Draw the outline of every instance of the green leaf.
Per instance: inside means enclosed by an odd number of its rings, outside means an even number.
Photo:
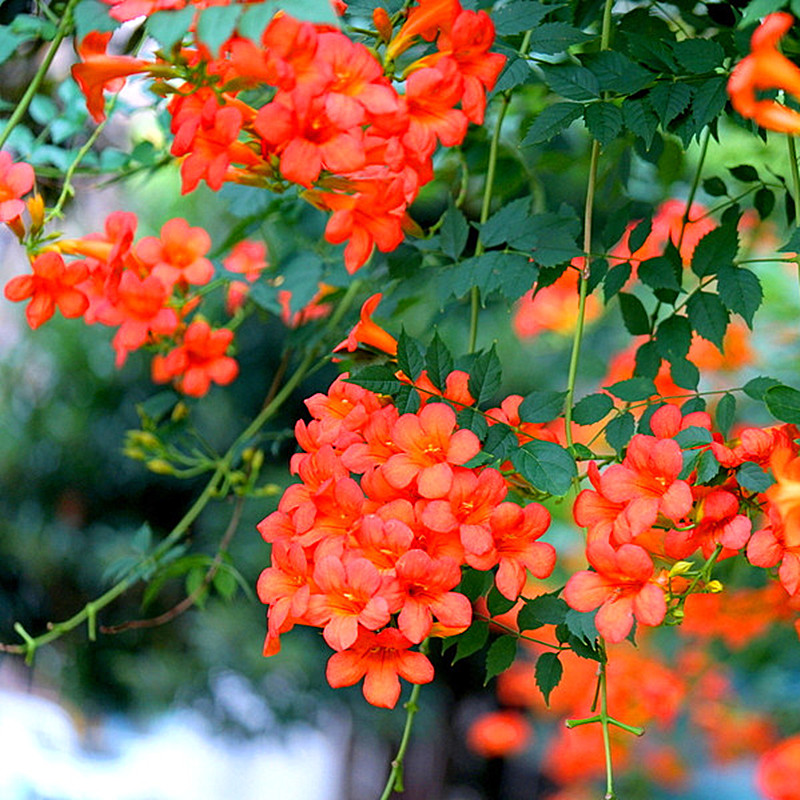
[[[216,592],[222,597],[228,600],[232,598],[236,591],[238,585],[236,577],[230,570],[231,569],[229,565],[222,564],[215,574],[212,580],[213,586]]]
[[[754,198],[754,205],[762,221],[770,216],[775,206],[775,196],[773,191],[765,186],[763,186],[756,191]]]
[[[459,209],[451,205],[444,214],[439,234],[442,251],[454,260],[457,260],[463,251],[467,241],[469,230],[469,226],[465,217]]]
[[[567,603],[556,592],[543,594],[530,599],[525,599],[523,608],[519,612],[524,622],[518,622],[521,630],[534,629],[546,624],[558,625],[563,623],[569,610]],[[535,623],[527,627],[531,622]]]
[[[586,106],[584,113],[585,123],[590,134],[603,148],[615,139],[622,129],[623,123],[622,110],[610,101],[600,101]]]
[[[560,415],[563,411],[566,392],[546,391],[536,391],[527,395],[519,407],[519,414],[522,421],[533,423],[542,423],[551,421]]]
[[[121,24],[108,16],[109,6],[97,0],[82,0],[74,7],[73,16],[75,27],[75,39],[81,41],[90,31],[104,32],[113,31]]]
[[[517,638],[513,636],[501,636],[493,642],[488,651],[486,662],[486,676],[484,686],[494,677],[509,668],[515,659],[517,648]]]
[[[593,642],[598,638],[598,634],[595,623],[596,612],[579,612],[571,608],[567,612],[564,621],[572,635],[588,642]]]
[[[800,227],[794,229],[788,242],[780,248],[778,252],[786,252],[795,253],[800,252]]]
[[[574,459],[564,448],[552,442],[541,440],[535,440],[525,444],[513,453],[511,459],[514,466],[521,475],[536,489],[557,496],[562,496],[568,492],[573,478],[578,474]]]
[[[552,652],[544,652],[538,657],[535,668],[535,681],[545,700],[545,704],[549,706],[549,698],[552,691],[560,682],[563,672],[563,667],[556,653]]]
[[[775,11],[779,10],[785,6],[785,0],[751,0],[747,4],[742,14],[742,17],[739,23],[740,28],[759,22],[762,18]]]
[[[299,20],[332,25],[336,27],[340,26],[340,20],[329,0],[277,0],[276,4],[277,8],[282,10]]]
[[[492,13],[492,21],[494,25],[496,34],[501,36],[518,34],[537,27],[543,18],[553,10],[554,6],[547,6],[535,0],[513,0]]]
[[[507,300],[516,300],[532,287],[538,275],[538,267],[525,255],[494,250],[476,257],[465,259],[450,269],[442,271],[442,284],[444,299],[453,293],[457,298],[466,295],[474,286],[479,289],[481,297],[485,298],[494,291],[500,291]]]
[[[198,607],[203,607],[207,598],[208,590],[208,586],[205,582],[206,569],[197,567],[190,570],[187,574],[185,581],[185,589],[188,596],[196,595],[194,602]]]
[[[604,393],[594,393],[583,398],[574,406],[572,418],[575,423],[579,425],[589,425],[600,421],[612,411],[614,406],[610,397]]]
[[[686,317],[673,314],[658,324],[655,342],[663,358],[671,362],[677,359],[684,359],[689,351],[692,339],[692,330],[690,322]]]
[[[617,382],[604,388],[614,396],[624,401],[629,402],[642,401],[658,393],[652,380],[642,377],[635,377],[629,379]]]
[[[655,341],[645,341],[636,350],[634,376],[640,376],[654,380],[657,376],[662,364],[662,359]]]
[[[156,12],[148,17],[146,23],[146,30],[161,46],[166,51],[171,50],[174,45],[182,40],[188,32],[194,18],[195,10],[194,6],[188,6],[177,11],[169,10]]]
[[[628,248],[631,253],[635,253],[642,247],[652,231],[652,218],[648,217],[638,222],[631,232],[628,239]]]
[[[679,444],[682,449],[688,449],[712,443],[712,435],[708,429],[696,426],[691,426],[681,430],[673,438]]]
[[[648,99],[652,108],[656,112],[663,129],[674,119],[687,108],[692,97],[693,91],[687,83],[661,83],[651,89],[648,95]]]
[[[206,8],[199,12],[199,17],[196,28],[198,37],[211,51],[215,56],[220,46],[229,39],[236,27],[237,22],[242,12],[241,6],[240,5],[214,6]]]
[[[583,57],[584,64],[597,77],[601,91],[611,91],[620,94],[633,94],[646,86],[655,78],[654,74],[634,62],[626,56],[619,52],[611,50],[606,50]]]
[[[512,243],[526,227],[530,215],[531,197],[527,196],[513,201],[503,206],[488,219],[485,223],[480,226],[481,241],[485,247],[494,247],[505,242]]]
[[[462,577],[458,587],[457,591],[464,595],[473,602],[485,594],[491,588],[493,576],[491,572],[474,569],[470,567],[464,567],[462,570]]]
[[[355,384],[364,388],[377,394],[393,394],[403,383],[397,379],[394,373],[394,369],[388,365],[384,364],[372,364],[360,370],[346,379],[346,382]]]
[[[698,292],[689,298],[686,306],[688,318],[693,328],[699,335],[715,344],[722,352],[723,340],[729,320],[729,313],[718,296],[708,292]]]
[[[645,147],[649,150],[658,127],[658,118],[643,99],[632,100],[628,99],[623,104],[623,118],[626,128],[643,140]]]
[[[575,65],[566,66],[546,66],[542,67],[545,83],[556,93],[567,99],[579,101],[591,100],[599,97],[600,93],[599,82],[592,72],[585,68]]]
[[[743,164],[728,169],[733,177],[742,182],[748,183],[751,182],[759,182],[760,180],[758,172],[752,165]]]
[[[630,278],[631,272],[631,267],[630,263],[625,262],[612,267],[608,272],[604,281],[604,299],[606,304],[620,291]]]
[[[500,360],[497,354],[495,344],[489,351],[480,354],[474,361],[469,371],[469,380],[468,385],[470,393],[478,405],[489,401],[500,387],[502,379],[502,368]]]
[[[763,291],[758,277],[749,269],[731,266],[721,268],[717,275],[717,286],[720,299],[730,311],[741,315],[752,330],[753,316],[763,301]]]
[[[704,180],[703,183],[703,190],[708,194],[715,197],[727,195],[728,191],[724,181],[720,178],[715,176]]]
[[[723,109],[727,101],[727,77],[721,76],[712,78],[702,83],[695,93],[692,105],[692,112],[697,128],[701,129],[717,117]]]
[[[696,390],[700,379],[699,371],[695,364],[687,359],[681,359],[677,358],[671,361],[670,368],[670,373],[673,380],[680,387],[691,390]]]
[[[520,146],[527,147],[548,141],[571,125],[571,123],[582,115],[583,106],[577,103],[557,103],[543,109],[530,126]]]
[[[425,360],[428,377],[436,388],[441,391],[445,390],[447,377],[453,370],[453,357],[446,345],[439,335],[438,330],[435,331],[433,339],[425,354]]]
[[[500,92],[503,92],[521,85],[531,82],[533,78],[533,72],[530,65],[526,59],[521,58],[515,53],[507,53],[507,61],[496,82],[492,93],[490,97]]]
[[[485,452],[491,453],[497,459],[501,461],[507,460],[511,454],[518,446],[518,441],[515,432],[507,425],[503,423],[495,423],[490,426],[483,448]]]
[[[698,483],[703,484],[710,482],[719,474],[720,465],[711,448],[701,451],[696,463],[695,467],[697,474],[696,479]]]
[[[735,418],[736,408],[736,400],[733,394],[727,393],[719,400],[715,412],[715,416],[717,427],[724,436],[726,436]]]
[[[4,62],[12,56],[16,51],[19,45],[26,41],[29,37],[14,33],[8,26],[0,26],[0,63]]]
[[[734,226],[722,226],[712,230],[701,238],[696,246],[692,257],[691,268],[698,277],[702,277],[715,274],[723,267],[732,267],[739,247],[738,232]]]
[[[621,452],[633,436],[635,427],[635,423],[633,415],[629,412],[625,412],[610,421],[605,428],[605,437],[609,445],[617,452]]]
[[[648,315],[641,301],[635,295],[619,292],[619,297],[620,307],[624,324],[629,333],[636,335],[648,334],[650,331],[650,323]]]
[[[475,620],[467,630],[457,636],[457,648],[452,663],[452,665],[482,649],[488,640],[489,629],[488,622],[481,620]]]
[[[642,282],[654,289],[664,289],[678,291],[681,285],[682,271],[677,273],[674,265],[670,258],[663,256],[659,256],[643,261],[639,267],[638,274]]]
[[[522,249],[529,249],[532,257],[540,267],[554,267],[565,263],[582,254],[582,250],[576,243],[576,239],[581,229],[581,222],[575,215],[571,208],[567,207],[560,210],[558,214],[548,213],[536,214],[529,218],[527,230],[514,240],[514,245]]]
[[[760,493],[765,491],[776,482],[773,477],[769,472],[765,472],[759,465],[753,462],[744,462],[737,470],[736,475],[738,483],[744,488],[752,492]]]
[[[276,8],[273,2],[264,2],[256,4],[247,5],[240,17],[237,26],[237,30],[240,35],[256,43],[260,42],[263,33],[275,14]]]
[[[512,609],[517,601],[510,600],[500,593],[496,586],[493,584],[487,596],[487,608],[491,616],[497,616],[505,613]]]
[[[725,57],[725,52],[722,46],[714,39],[691,38],[678,42],[672,43],[672,48],[680,64],[690,72],[697,74],[714,71],[717,67],[722,65]]]
[[[764,376],[759,376],[748,381],[743,387],[743,391],[754,400],[764,402],[766,392],[773,387],[782,385],[780,381]]]
[[[563,52],[573,45],[590,41],[597,36],[585,33],[563,22],[552,22],[540,25],[532,30],[529,47],[531,52],[553,55]]]
[[[412,413],[416,414],[421,405],[421,400],[419,392],[410,385],[403,383],[393,392],[394,404],[399,414]]]
[[[416,340],[408,336],[403,327],[398,340],[397,354],[398,368],[411,380],[415,382],[425,367],[425,358],[421,344]]]
[[[768,410],[776,419],[796,425],[800,424],[800,391],[785,385],[778,385],[765,390],[764,398]]]

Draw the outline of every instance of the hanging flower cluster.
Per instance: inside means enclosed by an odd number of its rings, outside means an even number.
[[[375,10],[378,45],[384,47],[383,60],[333,27],[303,22],[278,11],[256,43],[235,33],[213,54],[195,34],[193,45],[154,62],[105,53],[111,34],[90,33],[78,47],[82,61],[73,67],[73,75],[85,94],[90,113],[97,122],[104,118],[103,91],[118,91],[126,77],[142,73],[157,80],[155,91],[173,94],[168,106],[174,138],[171,153],[180,159],[184,193],[191,191],[203,180],[216,192],[227,181],[277,188],[296,183],[310,203],[331,214],[324,235],[333,244],[345,243],[345,265],[352,273],[367,261],[375,246],[386,253],[397,247],[413,224],[406,212],[421,187],[433,177],[432,156],[437,144],[454,147],[463,141],[469,122],[482,123],[488,90],[492,90],[506,57],[489,51],[494,39],[494,28],[487,13],[464,10],[456,0],[422,0],[411,8],[396,34],[384,9]],[[125,2],[113,4],[112,15],[121,20],[165,5]],[[403,59],[405,52],[419,41],[435,42],[436,51],[415,60]],[[250,105],[253,90],[258,90],[262,105]],[[183,81],[176,89],[168,77]],[[404,85],[400,94],[391,78]]]
[[[498,470],[464,466],[480,451],[480,442],[472,431],[457,428],[455,412],[447,402],[425,401],[417,412],[401,414],[390,401],[339,377],[326,394],[317,394],[305,401],[313,420],[296,424],[296,437],[304,452],[294,455],[291,468],[301,481],[286,490],[277,509],[258,525],[263,538],[272,544],[272,562],[258,580],[258,595],[269,607],[265,656],[279,651],[279,637],[298,623],[322,628],[324,640],[337,652],[328,661],[327,678],[332,687],[350,686],[364,677],[364,695],[371,704],[393,708],[401,691],[398,676],[415,684],[431,681],[434,671],[424,654],[410,649],[432,635],[451,635],[465,630],[472,620],[471,602],[457,590],[463,565],[480,570],[497,569],[495,581],[500,594],[516,600],[525,585],[526,569],[538,578],[549,577],[557,557],[553,546],[537,541],[549,526],[550,514],[536,502],[523,507],[507,500],[508,486]],[[471,404],[464,372],[452,372],[444,398],[460,404]]]

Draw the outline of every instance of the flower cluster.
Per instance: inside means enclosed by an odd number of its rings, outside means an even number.
[[[366,262],[375,246],[386,253],[397,247],[413,224],[405,211],[432,176],[432,155],[438,143],[449,147],[462,143],[469,122],[482,123],[487,91],[492,89],[506,58],[490,51],[495,31],[487,13],[464,10],[456,0],[422,0],[410,9],[396,35],[387,13],[376,10],[377,44],[385,48],[382,62],[371,50],[330,26],[302,22],[278,11],[256,43],[235,33],[213,55],[195,34],[193,46],[182,49],[172,60],[151,61],[105,54],[110,34],[90,33],[78,47],[82,60],[72,71],[87,98],[87,105],[95,120],[103,119],[103,90],[117,91],[127,76],[144,73],[158,80],[155,90],[173,94],[168,106],[174,138],[171,153],[180,159],[184,193],[193,190],[202,179],[215,191],[228,181],[264,186],[299,184],[307,201],[331,214],[324,235],[333,245],[346,242],[345,265],[352,273]],[[111,10],[118,19],[164,7],[162,1],[141,3],[125,0]],[[406,51],[420,41],[435,42],[436,50],[410,62],[403,58]],[[266,96],[270,99],[262,105],[250,105],[246,98]],[[167,77],[183,81],[178,88],[164,81]],[[392,76],[405,86],[402,94],[397,91]]]
[[[322,628],[324,640],[336,651],[327,664],[327,679],[333,687],[352,685],[365,676],[364,695],[375,706],[394,707],[400,692],[399,676],[415,684],[431,681],[434,672],[425,655],[410,649],[432,635],[451,635],[464,630],[472,620],[472,604],[457,590],[463,565],[486,571],[496,568],[496,588],[507,598],[516,600],[523,588],[527,570],[540,579],[552,573],[556,555],[553,546],[537,541],[550,524],[549,512],[536,502],[523,507],[506,499],[508,488],[502,474],[494,469],[463,466],[480,452],[480,442],[472,431],[457,428],[455,412],[447,402],[427,400],[416,413],[401,414],[390,401],[347,381],[344,375],[334,382],[327,394],[317,394],[305,401],[313,420],[296,424],[296,437],[304,451],[292,457],[292,470],[301,480],[286,490],[277,509],[259,524],[260,533],[272,546],[271,566],[263,571],[258,582],[258,595],[269,607],[265,656],[279,651],[279,637],[298,623]],[[460,403],[471,403],[463,371],[450,374],[445,398]]]

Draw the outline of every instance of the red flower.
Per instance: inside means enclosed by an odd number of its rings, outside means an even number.
[[[470,749],[484,758],[496,758],[514,755],[523,751],[532,738],[532,730],[530,725],[519,711],[506,710],[482,714],[471,724],[467,734],[467,743]]]
[[[397,355],[397,340],[373,321],[372,316],[382,298],[382,293],[376,293],[369,297],[362,306],[359,321],[350,332],[347,339],[334,348],[334,352],[346,349],[350,353],[358,349],[361,344],[366,345],[393,356]]]
[[[14,163],[10,154],[4,151],[0,151],[0,222],[8,222],[19,216],[25,209],[25,204],[20,198],[33,188],[34,180],[34,172],[32,167],[25,162]]]
[[[757,766],[756,779],[759,789],[769,800],[800,800],[800,734],[785,740],[762,756]]]
[[[202,285],[208,283],[213,275],[214,270],[212,264],[204,255],[211,249],[211,240],[207,231],[199,227],[191,227],[183,218],[175,218],[164,224],[160,232],[160,238],[150,236],[142,238],[136,248],[136,255],[163,284],[169,290],[176,284],[187,284]]]
[[[410,650],[411,642],[396,629],[388,628],[376,634],[361,627],[355,643],[351,648],[334,654],[327,663],[326,677],[333,689],[353,685],[364,677],[363,695],[371,705],[392,709],[396,704],[401,690],[398,676],[414,684],[424,684],[432,681],[434,674],[433,666],[424,654]]]
[[[81,316],[88,307],[89,302],[85,294],[75,287],[87,277],[87,266],[82,262],[75,262],[67,265],[58,252],[45,252],[36,257],[32,263],[33,274],[12,278],[6,285],[4,291],[6,298],[14,302],[31,300],[26,309],[26,317],[31,328],[37,328],[52,317],[57,305],[65,317],[72,318]]]

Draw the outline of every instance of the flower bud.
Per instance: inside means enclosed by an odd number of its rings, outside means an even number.
[[[724,587],[720,581],[716,580],[712,580],[706,584],[706,590],[711,593],[719,593],[723,591]]]
[[[21,242],[25,237],[25,228],[21,216],[18,216],[6,222],[7,225]]]
[[[180,400],[175,406],[173,410],[171,415],[171,419],[174,423],[182,420],[186,418],[189,414],[189,409],[186,403]]]
[[[152,459],[146,463],[147,468],[157,474],[168,475],[173,474],[174,470],[171,464],[165,460],[156,458],[157,459]]]
[[[373,23],[382,40],[387,43],[392,38],[392,24],[387,12],[383,7],[378,7],[373,10]]]
[[[31,219],[31,228],[32,232],[36,232],[40,231],[44,223],[44,201],[42,195],[37,193],[32,197],[27,200],[27,206]]]
[[[669,571],[669,576],[672,577],[685,574],[695,566],[692,562],[684,561],[678,561],[673,565]]]

